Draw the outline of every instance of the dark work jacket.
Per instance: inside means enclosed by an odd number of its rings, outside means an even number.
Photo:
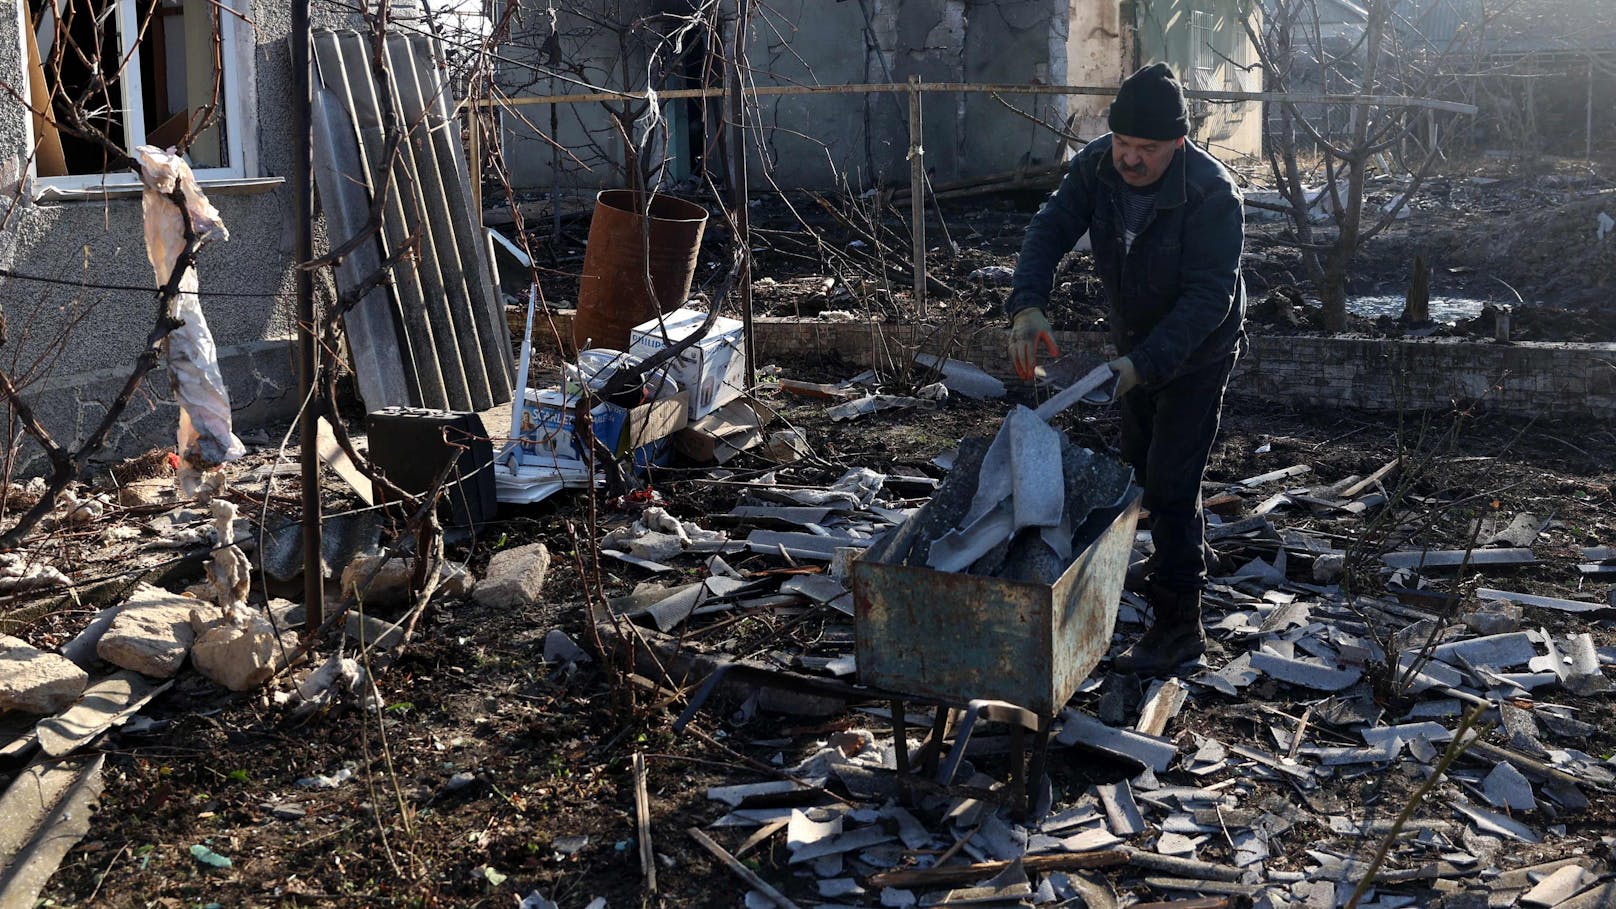
[[[1088,144],[1074,159],[1060,185],[1033,218],[1025,236],[1006,309],[1009,316],[1026,307],[1046,308],[1056,266],[1086,232],[1090,235],[1096,268],[1110,302],[1111,335],[1119,353],[1130,356],[1144,384],[1160,385],[1180,374],[1227,356],[1243,343],[1245,295],[1240,266],[1244,234],[1241,193],[1225,167],[1189,141],[1177,152],[1159,184],[1152,216],[1127,253],[1117,195],[1130,191],[1113,166],[1110,134]]]

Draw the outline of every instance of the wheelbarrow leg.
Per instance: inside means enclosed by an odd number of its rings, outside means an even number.
[[[893,698],[890,702],[891,718],[894,735],[894,752],[900,804],[906,807],[911,803],[911,792],[909,784],[910,770],[910,759],[907,740],[906,701]]]
[[[1028,794],[1026,773],[1027,769],[1025,738],[1025,728],[1019,723],[1013,723],[1009,729],[1011,758],[1009,765],[1009,788],[1012,795],[1014,812],[1019,816],[1025,816]]]
[[[952,717],[952,708],[941,704],[936,707],[930,736],[927,741],[922,772],[926,777],[934,777],[940,764],[942,751]]]
[[[1035,807],[1033,793],[1041,789],[1047,765],[1048,747],[1053,717],[1047,715],[1039,717],[1039,725],[1034,742],[1032,758],[1027,777],[1027,804],[1025,809],[1029,814]]]
[[[890,702],[891,720],[894,732],[895,757],[897,773],[901,776],[907,776],[910,771],[910,760],[907,741],[907,726],[905,713],[906,703],[900,699],[894,699]]]
[[[955,731],[955,740],[951,748],[947,759],[938,770],[936,777],[937,782],[943,785],[951,785],[967,751],[967,747],[975,725],[988,705],[986,701],[973,700],[963,709],[963,718]]]

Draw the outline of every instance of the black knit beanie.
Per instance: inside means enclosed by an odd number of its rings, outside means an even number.
[[[1125,80],[1109,110],[1108,125],[1112,133],[1152,140],[1173,140],[1187,135],[1186,107],[1182,88],[1173,71],[1166,63],[1157,63],[1142,68]]]

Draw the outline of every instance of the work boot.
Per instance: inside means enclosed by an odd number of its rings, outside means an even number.
[[[1165,675],[1183,664],[1197,659],[1205,652],[1206,644],[1201,624],[1201,594],[1199,590],[1180,592],[1152,584],[1149,597],[1154,611],[1154,621],[1142,637],[1112,662],[1114,672],[1148,677]]]
[[[1152,552],[1149,556],[1130,562],[1125,574],[1125,589],[1138,595],[1147,595],[1154,585],[1153,578],[1159,563],[1157,554]],[[1209,544],[1202,542],[1202,550],[1207,576],[1220,577],[1227,573],[1227,567],[1221,554]]]
[[[1125,589],[1133,593],[1143,596],[1148,594],[1152,585],[1151,579],[1157,567],[1157,559],[1153,552],[1150,556],[1131,562],[1126,569],[1124,585]]]

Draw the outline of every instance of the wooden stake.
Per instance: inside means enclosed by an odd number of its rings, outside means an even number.
[[[784,909],[801,909],[797,905],[740,862],[698,828],[692,827],[687,829],[687,833],[712,855],[717,858],[734,874],[754,889],[762,893]]]
[[[647,785],[647,771],[643,753],[636,751],[632,759],[636,804],[636,820],[639,855],[647,893],[654,895],[658,892],[656,873],[656,859],[652,844]]]

